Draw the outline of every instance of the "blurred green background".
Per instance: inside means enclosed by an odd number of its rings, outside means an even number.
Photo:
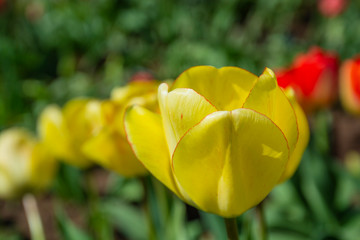
[[[82,95],[101,97],[107,97],[111,88],[116,85],[123,85],[134,72],[142,70],[151,71],[158,80],[174,78],[187,68],[196,65],[213,65],[219,67],[229,65],[238,66],[258,74],[267,66],[273,68],[287,65],[297,53],[307,50],[310,46],[317,45],[329,50],[334,50],[343,58],[351,57],[359,51],[360,28],[355,26],[359,18],[360,1],[350,1],[349,6],[339,17],[327,18],[320,14],[317,7],[317,1],[245,0],[187,0],[177,1],[155,0],[131,0],[126,1],[104,0],[79,0],[75,1],[57,0],[1,0],[0,23],[0,128],[16,125],[33,126],[34,120],[44,105],[51,102],[62,103],[73,97]]]
[[[264,67],[277,68],[289,65],[296,54],[307,51],[313,45],[337,52],[341,60],[349,58],[360,52],[360,29],[357,25],[360,20],[360,1],[348,1],[348,6],[340,15],[329,18],[319,12],[316,0],[270,0],[183,0],[179,1],[153,0],[0,0],[0,130],[14,126],[24,126],[35,131],[37,118],[42,109],[49,103],[63,104],[70,99],[79,96],[107,98],[112,87],[124,85],[132,76],[140,71],[151,72],[157,80],[174,79],[183,71],[194,65],[239,66],[257,74],[261,73]],[[151,198],[144,201],[141,182],[135,179],[129,180],[100,169],[93,169],[88,173],[62,164],[51,192],[39,199],[42,212],[49,212],[47,234],[49,239],[148,239],[141,203],[148,200],[156,211],[154,224],[159,233],[156,239],[225,239],[223,221],[212,215],[198,212],[182,204],[166,191],[153,179],[144,179],[145,185],[150,185],[151,192],[162,195],[164,200],[160,203]],[[333,138],[337,136],[332,130],[343,131],[335,126],[346,114],[336,105],[334,110],[317,113],[311,120],[313,135],[299,170],[292,180],[276,188],[265,204],[271,239],[358,239],[360,232],[360,178],[347,170],[336,153]],[[28,239],[28,232],[21,214],[10,209],[17,209],[19,203],[0,202],[0,239]],[[252,210],[239,218],[243,239],[258,239],[256,218]],[[345,116],[349,121],[359,121],[354,117]]]

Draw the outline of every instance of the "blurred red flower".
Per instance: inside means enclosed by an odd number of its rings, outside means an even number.
[[[0,0],[0,10],[1,10],[5,7],[6,3],[6,0]]]
[[[330,105],[337,95],[338,69],[338,59],[335,53],[327,52],[318,47],[312,47],[307,53],[298,55],[290,67],[285,69],[281,69],[276,72],[279,85],[284,88],[290,86],[295,90],[298,100],[307,113],[316,109],[325,107]]]
[[[139,71],[137,72],[131,76],[130,82],[147,81],[152,81],[154,80],[154,76],[150,73],[145,71]]]
[[[356,114],[360,114],[360,55],[355,57],[344,62],[341,67],[340,74],[340,95],[342,103],[345,109],[352,113]]]
[[[318,3],[318,8],[322,15],[326,16],[327,17],[334,17],[338,15],[345,10],[345,9],[347,5],[347,0],[319,0]]]

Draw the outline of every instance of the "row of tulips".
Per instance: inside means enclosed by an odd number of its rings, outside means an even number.
[[[309,138],[309,131],[306,116],[297,102],[293,90],[289,88],[284,91],[278,86],[275,75],[269,68],[259,77],[239,67],[226,67],[219,69],[207,66],[198,66],[190,69],[181,74],[171,86],[151,80],[133,81],[124,87],[114,89],[110,99],[103,100],[80,98],[69,101],[62,109],[54,105],[45,108],[38,121],[39,143],[22,130],[16,129],[4,131],[1,136],[0,147],[1,151],[7,153],[0,160],[2,173],[1,177],[9,179],[3,189],[11,189],[1,197],[17,197],[30,190],[38,190],[38,186],[45,187],[54,173],[56,163],[53,158],[62,160],[80,168],[86,168],[96,163],[127,177],[141,176],[149,172],[153,175],[185,202],[204,211],[213,213],[228,219],[236,217],[261,202],[275,186],[291,177],[298,165]],[[18,175],[27,176],[22,182],[26,187],[21,184],[13,185]],[[236,233],[229,231],[229,237],[236,239]],[[25,166],[19,169],[18,161]],[[227,221],[229,225],[235,223]]]
[[[114,89],[109,99],[103,100],[85,98],[73,99],[62,108],[52,105],[45,108],[38,120],[38,140],[24,129],[12,129],[4,131],[0,136],[0,197],[5,198],[21,197],[24,193],[41,190],[49,185],[56,171],[57,159],[83,169],[97,164],[126,177],[138,177],[150,173],[154,176],[186,203],[202,210],[230,219],[238,216],[262,201],[274,187],[290,178],[296,170],[309,140],[309,129],[306,117],[300,105],[308,112],[327,106],[336,99],[338,63],[337,57],[318,48],[313,48],[308,53],[298,56],[290,67],[277,72],[278,80],[269,68],[259,77],[241,68],[233,67],[216,68],[207,66],[193,67],[184,72],[172,83],[161,83],[147,78],[135,79],[126,86]],[[355,113],[360,112],[359,60],[346,60],[341,69],[340,94],[347,109]],[[229,237],[236,239],[236,233],[229,232]]]
[[[0,197],[5,198],[16,198],[28,191],[37,191],[49,185],[56,171],[56,158],[72,165],[83,169],[97,163],[122,175],[128,177],[144,175],[148,172],[136,158],[127,142],[122,121],[127,105],[138,104],[152,109],[156,109],[156,91],[158,83],[154,81],[134,82],[125,87],[113,90],[111,99],[102,100],[82,98],[70,100],[62,109],[55,105],[50,105],[44,109],[38,121],[38,139],[25,129],[15,128],[3,131],[0,136],[0,150],[1,154],[0,161]]]

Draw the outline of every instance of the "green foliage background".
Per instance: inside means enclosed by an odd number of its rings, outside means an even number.
[[[13,126],[24,126],[36,131],[36,117],[46,105],[51,103],[64,104],[67,100],[79,96],[106,98],[113,87],[123,85],[138,71],[149,71],[159,80],[174,78],[186,69],[194,65],[239,66],[257,74],[261,73],[265,66],[276,68],[288,65],[296,54],[307,51],[313,45],[337,52],[341,60],[351,57],[360,52],[360,28],[356,26],[359,21],[360,1],[351,1],[342,15],[332,18],[326,18],[319,13],[316,1],[248,0],[181,0],[177,1],[155,0],[7,0],[0,10],[0,130]],[[270,229],[270,239],[355,239],[360,235],[359,196],[360,181],[335,160],[329,149],[331,135],[328,131],[331,125],[331,116],[325,112],[314,117],[313,137],[299,170],[292,180],[275,189],[267,203],[267,218]],[[112,173],[102,196],[88,190],[85,173],[63,164],[52,190],[55,199],[56,218],[60,239],[145,239],[147,230],[143,230],[145,218],[139,206],[143,196],[141,184],[138,180],[126,180]],[[161,233],[157,239],[194,239],[223,239],[223,223],[215,216],[203,213],[196,213],[193,219],[185,218],[189,210],[165,190],[161,204],[150,197],[149,201],[157,213],[154,218],[155,228]],[[65,201],[70,201],[78,207],[85,203],[91,206],[85,213],[89,220],[85,228],[78,227],[62,208]],[[249,234],[256,231],[255,215],[251,211],[239,218],[239,225],[243,225],[242,239],[256,239]],[[22,239],[22,235],[10,227],[2,225],[0,220],[0,238]],[[154,194],[161,192],[161,185],[154,180],[146,179]],[[115,235],[113,229],[122,234]]]
[[[16,125],[33,126],[33,121],[45,104],[52,102],[62,103],[70,98],[81,95],[107,97],[112,86],[124,84],[131,74],[139,70],[151,70],[158,79],[174,78],[187,68],[196,65],[213,65],[218,67],[228,65],[239,66],[259,74],[265,66],[273,68],[287,65],[296,54],[314,45],[336,51],[343,58],[352,57],[359,50],[360,29],[354,26],[358,19],[359,1],[351,1],[345,12],[340,16],[333,18],[327,18],[318,13],[316,1],[246,0],[224,0],[220,1],[208,0],[187,0],[177,1],[155,0],[125,0],[121,1],[109,0],[78,0],[74,1],[58,0],[16,0],[6,2],[0,13],[0,124],[1,128]]]

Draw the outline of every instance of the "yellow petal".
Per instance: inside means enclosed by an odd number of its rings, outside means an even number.
[[[203,210],[225,217],[238,216],[264,199],[278,181],[283,171],[288,158],[288,148],[286,140],[280,129],[268,118],[252,110],[246,109],[237,109],[231,112],[223,111],[212,113],[183,136],[175,150],[173,158],[173,166],[175,175],[182,187],[197,206]]]
[[[281,89],[278,87],[275,75],[270,69],[266,68],[262,75],[259,77],[258,81],[254,87],[251,91],[243,107],[251,109],[263,114],[272,120],[283,132],[287,140],[289,145],[290,153],[294,151],[298,138],[298,129],[296,117],[294,110],[288,99]]]
[[[177,143],[184,134],[192,127],[201,121],[206,116],[211,113],[216,111],[216,108],[212,105],[203,97],[191,89],[179,88],[168,93],[168,85],[164,83],[159,86],[159,91],[158,96],[160,109],[166,137],[169,149],[169,153],[172,155]]]
[[[285,168],[285,170],[279,182],[285,181],[291,177],[297,169],[300,162],[303,154],[308,144],[310,132],[307,118],[304,112],[299,104],[295,98],[294,91],[290,88],[285,92],[291,103],[295,111],[297,119],[299,131],[299,136],[298,141],[295,148],[293,152],[290,156],[289,160]]]
[[[142,81],[138,82],[132,82],[127,85],[123,87],[118,87],[113,89],[111,93],[111,99],[116,102],[120,104],[123,104],[135,97],[157,92],[157,90],[159,83],[155,81]]]
[[[82,111],[85,106],[89,101],[89,99],[83,98],[76,98],[78,99],[73,99],[67,102],[63,108],[63,114],[65,119],[69,119],[70,120],[77,116],[79,113],[79,111]]]
[[[1,132],[0,137],[0,180],[2,181],[0,184],[0,197],[5,198],[9,198],[16,197],[23,189],[30,178],[30,174],[29,170],[31,154],[33,148],[35,144],[35,139],[29,132],[24,129],[20,128],[11,128]]]
[[[63,108],[63,114],[65,122],[68,128],[73,140],[73,145],[74,143],[79,150],[83,142],[87,139],[92,136],[92,134],[102,126],[101,109],[101,102],[94,100],[82,98],[79,98],[68,101]]]
[[[46,148],[26,130],[21,128],[12,128],[1,132],[0,137],[0,197],[9,198],[21,196],[25,191],[36,190],[42,190],[50,184],[54,176],[56,168],[56,163],[51,155],[48,153]]]
[[[154,92],[150,92],[142,95],[140,96],[133,96],[132,98],[125,100],[121,103],[115,102],[117,107],[117,109],[114,122],[116,126],[116,128],[122,136],[126,136],[123,124],[124,117],[126,109],[130,106],[135,105],[141,106],[154,112],[159,112],[159,108],[157,98],[157,93],[155,90]]]
[[[53,157],[48,151],[44,144],[38,143],[34,146],[31,158],[31,164],[30,168],[31,174],[31,179],[29,183],[34,190],[40,190],[44,189],[49,186],[54,178],[57,168],[57,163]],[[46,171],[43,170],[46,169]]]
[[[126,111],[125,118],[125,128],[128,138],[128,140],[136,156],[151,173],[153,175],[164,184],[178,196],[185,201],[176,184],[172,171],[170,163],[170,155],[167,147],[164,130],[163,129],[160,115],[152,112],[140,106],[133,106]]]
[[[78,149],[73,145],[73,141],[69,131],[68,126],[64,118],[60,108],[54,105],[50,105],[44,109],[39,118],[37,127],[40,137],[44,143],[44,144],[54,156],[63,160],[70,164],[80,167],[86,167],[90,165],[90,162],[88,161],[80,154]]]
[[[232,110],[241,107],[256,81],[258,77],[251,73],[243,69],[235,67],[224,67],[219,69],[209,66],[197,66],[189,69],[182,73],[176,80],[172,88],[191,88],[207,99],[219,110]]]
[[[83,167],[87,166],[89,163],[79,155],[77,151],[73,147],[71,138],[69,134],[68,128],[63,116],[61,110],[58,106],[54,105],[50,105],[44,109],[40,116],[38,120],[37,127],[38,132],[44,144],[54,156],[71,164],[75,164],[76,166]]]
[[[126,177],[131,177],[143,175],[147,173],[146,169],[144,167],[136,157],[133,152],[127,140],[122,137],[114,131],[104,129],[94,137],[90,139],[83,145],[82,150],[88,157],[96,162],[100,165],[111,170],[116,172]]]

